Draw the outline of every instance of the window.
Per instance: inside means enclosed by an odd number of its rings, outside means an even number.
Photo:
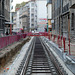
[[[34,17],[34,14],[31,14],[31,17]]]
[[[34,12],[34,8],[32,8],[31,11]]]
[[[71,26],[71,30],[74,30],[74,13],[72,13],[72,17]]]
[[[0,1],[0,16],[1,14],[1,0]]]
[[[47,3],[52,3],[52,1],[51,0],[47,0]]]
[[[35,19],[30,20],[33,22],[34,20]]]
[[[21,22],[20,23],[21,25]]]
[[[31,6],[34,7],[34,3],[32,3]]]
[[[11,0],[11,4],[13,1],[14,0]]]
[[[31,24],[31,26],[34,26],[34,24]]]
[[[11,8],[12,11],[13,7],[13,5]]]

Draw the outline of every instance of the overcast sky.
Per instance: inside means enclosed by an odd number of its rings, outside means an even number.
[[[28,0],[13,0],[13,4],[15,7],[15,5],[24,1],[25,2],[30,1]]]
[[[13,10],[10,11],[13,12],[15,11],[15,8],[16,4],[21,3],[24,1],[25,2],[30,1],[28,0],[13,0],[12,6],[13,4]]]

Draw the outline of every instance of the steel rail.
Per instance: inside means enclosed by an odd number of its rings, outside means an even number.
[[[24,75],[28,65],[30,56],[31,56],[31,53],[34,47],[35,38],[34,38],[31,43],[26,53],[26,54],[23,59],[18,69],[16,74],[14,75]]]
[[[67,75],[65,71],[63,69],[59,62],[58,62],[54,56],[50,51],[49,49],[42,40],[43,39],[41,39],[37,37],[36,37],[31,44],[28,50],[29,50],[27,54],[27,56],[25,56],[24,60],[25,58],[27,59],[22,62],[25,63],[21,65],[23,65],[22,69],[20,65],[20,70],[19,68],[16,75],[38,75],[36,74],[40,75],[44,74],[45,75]]]
[[[47,52],[50,57],[50,58],[53,63],[55,67],[58,71],[59,75],[68,75],[64,69],[61,65],[53,54],[50,49],[45,43],[44,40],[43,42],[41,38],[41,40],[42,44],[44,48],[44,50],[45,48]]]

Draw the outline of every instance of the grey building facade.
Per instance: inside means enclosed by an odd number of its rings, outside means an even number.
[[[2,32],[3,35],[5,32],[5,22],[11,21],[10,20],[10,0],[0,0],[0,37]]]
[[[20,8],[20,9],[13,13],[13,21],[14,25],[13,28],[14,30],[19,28],[19,29],[23,28],[25,32],[26,31],[29,31],[30,27],[29,29],[29,16],[28,12],[29,14],[28,8],[28,4],[26,4],[26,5]]]
[[[75,18],[75,0],[52,0],[52,14],[53,12],[52,17],[53,15],[52,19],[54,20],[53,29],[54,32],[53,33],[58,35],[62,35],[68,38],[68,37],[75,38],[75,20],[74,22]]]
[[[52,18],[54,21],[54,23],[52,25],[52,29],[54,34],[58,34],[62,35],[62,31],[63,33],[62,28],[62,15],[61,17],[62,11],[62,0],[52,0]]]
[[[4,0],[0,0],[0,34],[3,33],[4,27],[5,18],[4,17]]]
[[[29,21],[28,16],[28,5],[27,4],[19,10],[21,11],[20,15],[20,25],[22,25],[22,27],[24,30],[25,31],[29,31],[30,27],[29,29],[29,24],[28,19]]]

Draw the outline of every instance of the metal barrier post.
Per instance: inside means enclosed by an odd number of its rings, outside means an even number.
[[[63,41],[64,47],[64,53],[65,51],[65,39],[67,38],[63,37]]]
[[[59,41],[60,37],[58,34],[57,43],[59,46]]]
[[[52,32],[50,36],[51,38],[52,41]]]
[[[62,35],[61,37],[61,48],[62,46]]]
[[[58,39],[58,45],[60,49],[61,47],[61,38],[59,34]]]
[[[69,39],[69,46],[68,44],[69,48],[69,55],[71,55],[70,50],[70,37]]]
[[[56,36],[57,35],[54,35],[53,42],[55,42]]]
[[[48,38],[50,41],[50,33],[48,33]]]

